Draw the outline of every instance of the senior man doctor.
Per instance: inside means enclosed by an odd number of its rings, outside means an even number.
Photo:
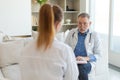
[[[89,14],[85,13],[81,13],[80,15],[79,13],[77,20],[78,24],[77,28],[71,30],[68,35],[65,41],[65,43],[66,43],[70,46],[71,46],[75,54],[77,62],[79,62],[81,63],[78,63],[79,75],[79,80],[88,80],[88,74],[90,73],[91,69],[95,67],[96,62],[100,59],[102,51],[101,46],[101,41],[98,34],[95,32],[91,32],[89,28],[90,28],[91,23]],[[82,63],[79,61],[83,61],[86,63]]]

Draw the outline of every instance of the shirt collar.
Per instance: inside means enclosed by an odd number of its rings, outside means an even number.
[[[78,34],[83,35],[87,35],[88,31],[89,33],[89,28],[87,31],[83,33],[79,32],[78,33]]]

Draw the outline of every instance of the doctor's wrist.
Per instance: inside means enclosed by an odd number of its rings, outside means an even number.
[[[86,61],[90,61],[90,58],[88,57],[84,57],[84,58]]]

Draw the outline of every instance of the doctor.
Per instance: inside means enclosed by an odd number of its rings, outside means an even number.
[[[91,23],[89,14],[85,13],[82,13],[78,15],[77,24],[78,22],[78,27],[74,29],[71,30],[68,35],[65,41],[65,43],[66,43],[70,46],[71,46],[74,51],[76,58],[77,62],[80,62],[81,60],[85,62],[86,60],[86,63],[78,63],[79,75],[79,80],[88,80],[88,73],[90,73],[91,69],[95,67],[95,64],[100,58],[102,52],[101,47],[101,41],[97,33],[95,32],[91,32],[89,28],[90,28]]]

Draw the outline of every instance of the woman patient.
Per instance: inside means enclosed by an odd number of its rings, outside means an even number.
[[[74,54],[71,48],[65,44],[58,41],[55,37],[55,35],[59,30],[62,24],[63,16],[63,12],[61,8],[57,5],[45,4],[41,6],[39,13],[39,20],[38,35],[37,39],[32,41],[23,49],[21,57],[20,56],[21,60],[20,62],[21,70],[22,80],[77,80],[78,78],[78,70]]]

